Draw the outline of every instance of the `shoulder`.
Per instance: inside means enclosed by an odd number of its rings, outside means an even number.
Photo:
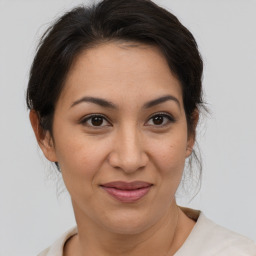
[[[251,240],[243,236],[229,230],[217,224],[210,220],[201,212],[196,224],[185,242],[175,255],[176,256],[194,255],[201,256],[213,255],[224,256],[228,255],[239,256],[256,256],[256,244]]]
[[[69,239],[76,234],[77,234],[77,227],[74,227],[66,232],[57,240],[49,247],[37,255],[38,256],[62,256],[63,254],[63,249],[64,245],[68,239]]]

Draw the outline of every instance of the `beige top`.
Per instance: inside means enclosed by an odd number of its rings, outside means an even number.
[[[189,217],[195,220],[196,223],[190,234],[180,249],[176,252],[174,256],[216,256],[214,255],[223,256],[256,256],[256,244],[251,240],[245,237],[235,233],[227,229],[216,224],[207,218],[206,218],[204,214],[199,211],[197,211],[187,208],[182,208],[183,212]],[[78,232],[76,227],[70,230],[64,234],[51,246],[39,254],[38,256],[63,256],[63,248],[66,241]]]

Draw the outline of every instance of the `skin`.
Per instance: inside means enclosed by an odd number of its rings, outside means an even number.
[[[55,110],[53,125],[53,138],[49,132],[41,131],[36,113],[31,110],[30,119],[40,147],[48,160],[59,163],[65,184],[70,194],[78,227],[78,234],[70,239],[66,244],[64,250],[64,255],[87,255],[108,256],[123,255],[127,256],[146,255],[173,255],[184,242],[195,224],[176,206],[175,193],[181,180],[185,160],[191,153],[194,143],[194,132],[188,133],[186,118],[183,105],[181,85],[171,72],[165,59],[157,47],[130,43],[113,42],[103,44],[82,52],[74,62],[69,72]],[[107,182],[118,181],[130,182],[138,180],[153,184],[149,192],[142,198],[135,202],[129,203],[120,202],[112,197],[99,186]],[[104,107],[99,104],[82,100],[85,97],[97,97],[112,103],[115,107]],[[172,96],[168,99],[158,104],[145,107],[147,103],[164,96]],[[99,126],[95,126],[95,120],[88,118],[92,114],[100,114],[104,116]],[[160,117],[162,121],[156,125],[155,120]]]

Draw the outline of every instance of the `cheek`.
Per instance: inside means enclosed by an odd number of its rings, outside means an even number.
[[[177,136],[179,135],[174,136],[170,136],[164,140],[159,141],[159,143],[155,143],[154,149],[151,153],[153,157],[152,156],[153,163],[158,174],[157,177],[157,182],[160,186],[159,187],[159,192],[163,201],[171,202],[175,195],[177,189],[181,181],[185,163],[186,155],[186,132],[185,135]]]
[[[156,142],[152,152],[151,153],[153,157],[155,164],[159,167],[158,169],[164,173],[171,175],[173,174],[174,175],[178,172],[182,172],[183,170],[184,165],[186,157],[186,139],[185,141],[183,136],[180,140],[177,136],[175,139],[167,139],[158,143],[157,145]]]
[[[156,190],[157,190],[155,203],[156,205],[155,209],[165,208],[170,206],[170,203],[172,203],[175,197],[176,192],[181,181],[185,162],[186,146],[186,140],[183,138],[174,137],[170,136],[168,139],[159,141],[159,143],[155,143],[154,150],[151,151],[153,167],[155,173],[156,181]]]
[[[69,133],[66,137],[66,133],[59,133],[56,137],[56,155],[60,166],[64,181],[69,191],[72,192],[69,190],[79,189],[79,183],[83,188],[86,182],[87,187],[95,182],[94,178],[99,170],[101,165],[105,158],[107,153],[107,149],[105,145],[96,141],[92,138],[87,137],[83,134],[76,133],[79,135],[73,133],[72,137]]]

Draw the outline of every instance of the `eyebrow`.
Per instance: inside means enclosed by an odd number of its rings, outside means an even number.
[[[148,102],[143,105],[143,108],[147,109],[159,104],[163,103],[167,101],[173,101],[177,104],[179,108],[181,107],[180,104],[179,100],[175,97],[171,95],[166,95],[164,96],[163,96],[159,98],[152,100]]]
[[[104,107],[110,108],[117,109],[117,106],[113,103],[107,100],[101,98],[91,97],[84,97],[72,103],[71,107],[72,107],[83,102],[88,102],[96,104],[101,106]]]
[[[92,97],[83,97],[83,98],[76,100],[78,101],[73,102],[70,108],[74,106],[84,102],[88,102],[93,103],[99,105],[103,107],[115,109],[119,108],[115,104],[107,100],[102,98]],[[180,109],[180,104],[179,100],[175,97],[171,95],[164,95],[166,96],[162,96],[156,99],[154,99],[144,104],[142,108],[147,109],[165,102],[168,101],[175,101],[178,106]]]

